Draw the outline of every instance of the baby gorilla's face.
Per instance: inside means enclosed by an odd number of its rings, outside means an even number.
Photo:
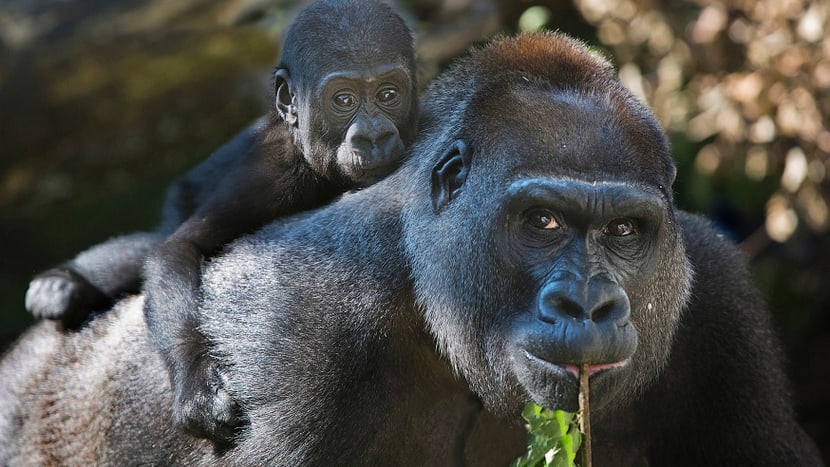
[[[295,138],[309,163],[321,174],[335,175],[355,186],[366,186],[384,177],[398,167],[404,155],[405,141],[412,136],[416,124],[413,110],[417,105],[411,75],[404,64],[394,62],[371,66],[357,66],[325,74],[307,94],[300,91],[295,99],[298,124],[294,129]]]

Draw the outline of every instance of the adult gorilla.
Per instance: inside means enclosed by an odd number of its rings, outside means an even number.
[[[235,243],[204,272],[204,330],[228,378],[227,387],[252,421],[234,449],[217,455],[208,444],[173,430],[169,421],[170,393],[159,357],[152,351],[140,317],[140,297],[124,303],[75,336],[58,336],[43,322],[8,355],[0,372],[5,426],[0,427],[0,462],[15,464],[94,461],[100,463],[221,463],[251,465],[504,465],[525,448],[518,415],[525,402],[574,409],[577,396],[575,365],[590,364],[596,465],[810,465],[820,463],[815,449],[795,422],[769,318],[736,250],[700,219],[674,211],[671,194],[674,171],[665,138],[654,119],[617,81],[610,66],[576,43],[559,35],[543,34],[500,40],[463,60],[434,84],[425,100],[425,119],[411,159],[388,179],[321,210],[272,225]]]

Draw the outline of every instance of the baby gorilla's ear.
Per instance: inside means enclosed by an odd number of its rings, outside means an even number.
[[[288,70],[284,68],[279,68],[275,74],[275,91],[276,107],[280,117],[292,127],[296,127],[298,119],[297,114],[296,97],[292,89],[290,77]]]

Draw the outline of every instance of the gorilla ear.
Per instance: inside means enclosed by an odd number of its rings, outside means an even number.
[[[275,74],[275,83],[276,107],[279,114],[290,126],[297,126],[297,117],[296,97],[291,89],[291,85],[290,76],[287,69],[283,68],[279,68]]]
[[[445,152],[432,171],[432,200],[434,211],[438,212],[460,194],[461,188],[465,182],[469,171],[471,160],[471,152],[465,142],[457,139]]]

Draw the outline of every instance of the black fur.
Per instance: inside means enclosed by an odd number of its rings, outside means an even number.
[[[526,449],[519,413],[529,400],[554,409],[576,407],[575,363],[618,364],[607,370],[595,365],[591,381],[595,465],[820,465],[816,449],[796,423],[768,313],[737,250],[700,218],[675,210],[670,196],[674,170],[664,137],[651,114],[622,87],[605,62],[593,57],[581,44],[553,33],[498,40],[463,60],[434,84],[424,99],[425,117],[410,159],[393,175],[362,191],[345,195],[328,207],[276,223],[234,242],[207,266],[202,281],[201,329],[228,379],[227,389],[251,419],[233,448],[221,454],[169,431],[170,388],[157,375],[162,365],[146,342],[138,298],[97,319],[84,335],[61,335],[39,326],[18,345],[0,366],[0,381],[15,370],[31,339],[55,339],[55,354],[31,358],[34,376],[6,384],[3,409],[22,422],[0,426],[0,440],[9,446],[0,461],[23,464],[46,458],[93,460],[99,451],[113,464],[139,451],[147,462],[170,463],[178,461],[240,465],[505,465]],[[87,444],[67,452],[80,416],[95,427]],[[54,395],[72,377],[92,386]],[[69,374],[48,363],[58,358],[77,362]],[[86,374],[129,367],[129,376],[114,372],[111,380]],[[123,340],[134,343],[103,352],[99,347]],[[138,417],[138,428],[121,425]],[[99,395],[93,407],[84,394]]]

